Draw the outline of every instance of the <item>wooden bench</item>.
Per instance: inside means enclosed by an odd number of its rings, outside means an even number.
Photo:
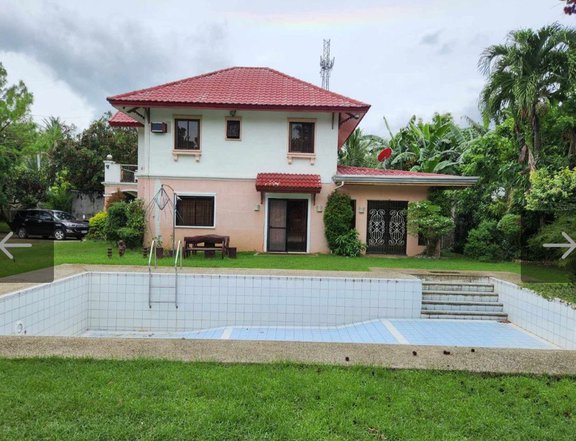
[[[186,258],[192,253],[196,254],[199,250],[204,252],[205,257],[209,256],[209,252],[215,253],[220,251],[222,260],[225,254],[226,256],[229,242],[229,236],[211,235],[204,235],[200,236],[184,237],[184,254]]]

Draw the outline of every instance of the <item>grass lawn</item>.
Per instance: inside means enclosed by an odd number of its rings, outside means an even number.
[[[568,377],[484,375],[454,372],[416,371],[361,367],[306,366],[290,364],[252,365],[232,365],[139,360],[122,362],[54,359],[0,360],[0,439],[133,440],[486,440],[573,440],[576,432],[576,378]]]
[[[519,273],[521,266],[512,262],[491,263],[456,257],[436,259],[399,257],[394,258],[378,257],[367,257],[349,258],[325,254],[313,255],[274,255],[256,254],[252,252],[239,253],[237,259],[222,259],[218,256],[208,260],[202,255],[193,256],[184,260],[184,266],[198,267],[255,268],[278,269],[301,269],[335,271],[368,271],[370,267],[413,269],[451,270],[504,271]],[[143,257],[141,251],[128,251],[124,257],[119,257],[115,247],[112,259],[107,257],[108,243],[93,241],[76,241],[69,240],[55,243],[55,264],[69,263],[74,264],[106,264],[147,265],[147,258]],[[174,262],[172,258],[165,258],[158,261],[159,265],[166,266],[172,266]]]

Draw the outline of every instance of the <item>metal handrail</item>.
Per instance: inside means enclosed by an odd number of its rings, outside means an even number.
[[[182,253],[181,240],[179,240],[177,246],[176,250],[174,263],[175,277],[175,305],[177,309],[178,307],[178,259],[180,259],[180,268],[181,270],[183,266],[182,257]]]
[[[150,247],[148,262],[148,267],[150,271],[151,264],[151,260],[153,255],[154,255],[154,264],[156,269],[157,267],[157,260],[156,249],[157,247],[156,240],[153,240]]]
[[[152,303],[151,298],[152,300],[152,293],[151,295],[152,289],[152,275],[151,266],[152,256],[154,255],[155,260],[154,264],[156,269],[157,267],[156,244],[156,240],[153,240],[151,243],[148,260],[149,282],[148,290],[149,304],[149,308],[152,308]]]
[[[178,259],[180,259],[180,267],[182,270],[183,264],[182,259],[181,240],[179,240],[177,244],[176,254],[175,255],[174,266],[177,271],[178,263]]]

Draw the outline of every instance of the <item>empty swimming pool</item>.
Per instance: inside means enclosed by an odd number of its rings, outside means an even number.
[[[0,297],[0,335],[31,335],[105,337],[249,340],[436,345],[488,347],[551,348],[553,345],[511,324],[486,321],[420,320],[422,295],[421,281],[414,278],[353,277],[332,275],[328,277],[220,274],[186,274],[106,272],[89,271],[44,285]]]

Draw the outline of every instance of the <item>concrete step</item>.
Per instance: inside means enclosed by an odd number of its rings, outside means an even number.
[[[447,282],[423,282],[422,287],[424,292],[433,291],[453,291],[476,292],[494,292],[494,285],[489,283],[467,283],[463,282],[459,283]]]
[[[423,300],[448,301],[492,302],[497,301],[499,297],[497,293],[491,292],[467,292],[447,291],[441,290],[443,291],[423,291],[422,296]]]
[[[503,312],[479,311],[463,311],[429,310],[423,310],[421,314],[422,318],[439,319],[482,320],[507,320],[507,314]]]
[[[487,312],[503,312],[503,304],[498,302],[474,301],[457,301],[435,300],[422,300],[422,311],[441,310],[457,312],[463,311],[464,312],[476,312],[480,311]]]

